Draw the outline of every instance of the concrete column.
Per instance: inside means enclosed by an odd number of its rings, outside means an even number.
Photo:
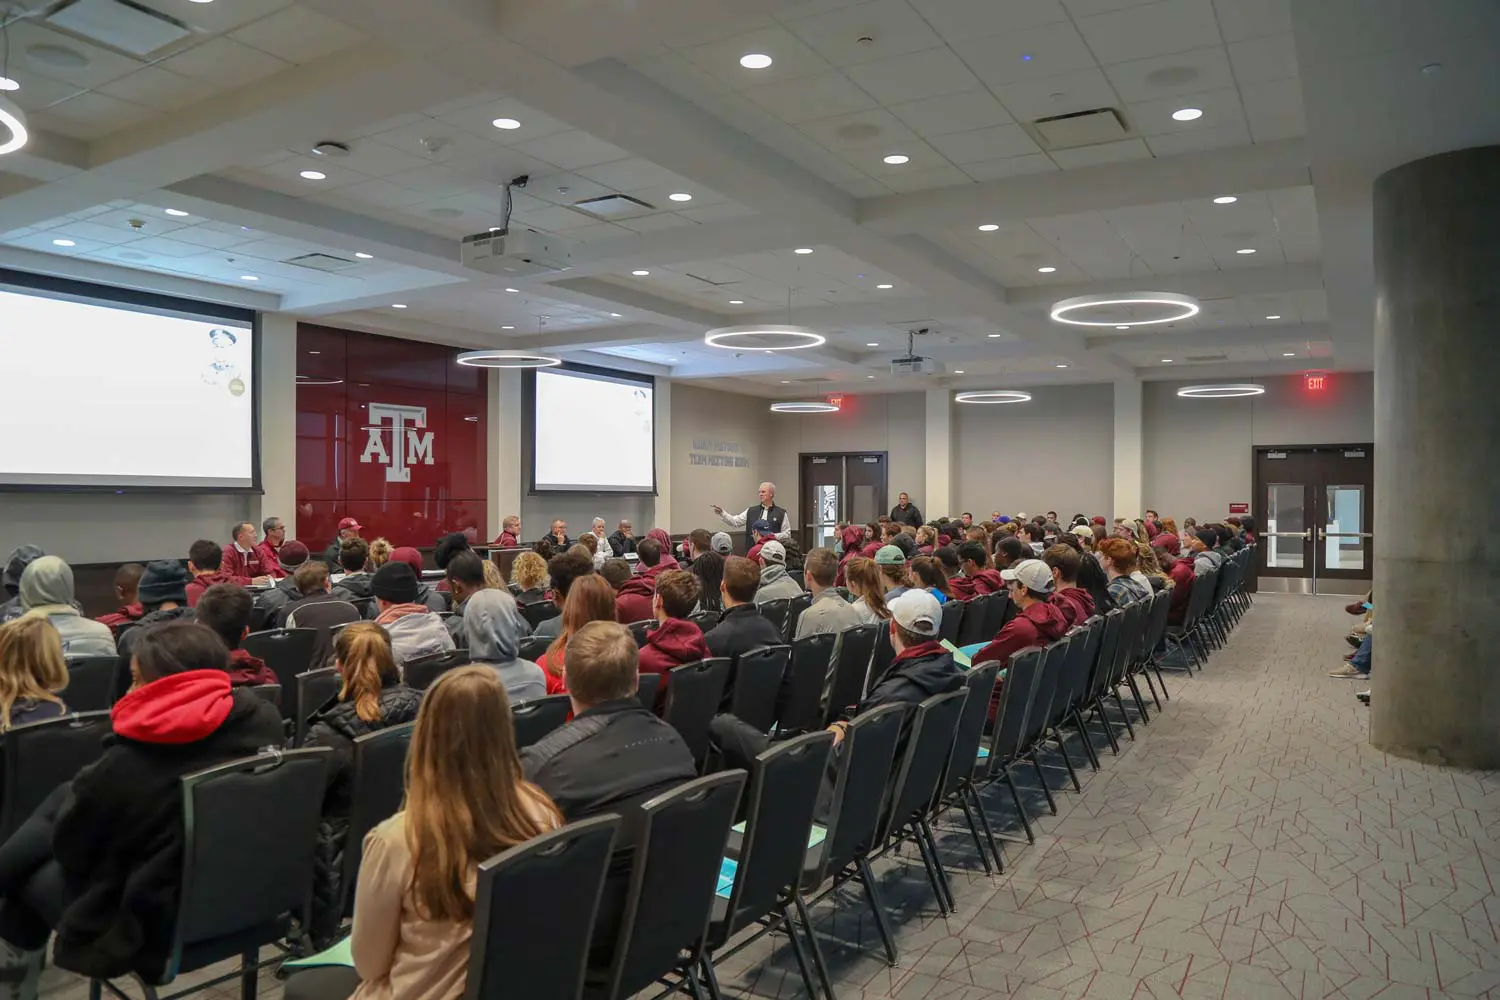
[[[924,495],[913,499],[929,521],[953,512],[953,424],[951,393],[947,388],[927,390],[925,394],[925,474]],[[896,500],[891,497],[892,506]]]
[[[287,539],[297,538],[296,488],[297,360],[297,320],[288,314],[263,313],[260,318],[259,380],[260,402],[260,455],[262,495],[251,502],[249,514],[258,529],[265,517],[280,517],[287,528]]]
[[[1121,379],[1114,382],[1113,465],[1113,517],[1140,517],[1143,507],[1143,384],[1136,379]]]
[[[1500,770],[1500,674],[1495,665],[1500,645],[1500,540],[1490,528],[1500,497],[1500,464],[1493,460],[1491,444],[1500,436],[1500,398],[1495,385],[1500,365],[1500,206],[1494,195],[1500,172],[1500,145],[1438,155],[1404,165],[1378,177],[1374,189],[1375,331],[1374,639],[1370,741],[1380,750],[1430,763]],[[1436,525],[1437,531],[1413,530],[1416,525]]]
[[[527,470],[522,468],[522,432],[523,425],[522,372],[515,369],[490,369],[489,376],[488,466],[487,471],[488,490],[487,511],[490,540],[499,536],[504,516],[521,513],[521,502],[526,488]],[[522,525],[526,537],[540,537],[546,531],[544,527]]]

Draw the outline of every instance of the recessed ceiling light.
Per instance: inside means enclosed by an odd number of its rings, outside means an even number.
[[[1172,363],[1172,359],[1162,359],[1161,363]]]
[[[740,305],[744,304],[744,300],[739,300],[729,300],[729,304],[736,305]]]
[[[957,369],[955,369],[954,372],[956,374],[965,374],[965,370]]]
[[[980,232],[991,232],[996,231],[1000,228],[997,224],[984,224],[977,227]]]
[[[908,163],[910,158],[904,154],[890,154],[883,157],[883,162],[890,165],[900,165]]]
[[[1183,108],[1177,110],[1172,113],[1172,118],[1177,121],[1184,122],[1196,120],[1203,116],[1203,110],[1195,108]]]
[[[512,287],[508,287],[504,289],[508,293],[518,293],[518,289]]]
[[[250,275],[241,275],[240,279],[245,281],[254,282],[259,280],[258,276]]]
[[[1243,248],[1237,250],[1236,253],[1240,255],[1248,255],[1256,253],[1256,249],[1252,248]]]
[[[622,314],[615,312],[608,313],[611,318],[622,318]]]
[[[1279,320],[1282,318],[1281,315],[1269,315],[1265,317],[1268,320]]]
[[[71,247],[76,246],[76,242],[68,239],[59,238],[52,240],[53,245],[61,247]]]
[[[683,192],[669,193],[669,200],[676,202],[686,202],[691,201],[694,197],[689,193]]]
[[[314,350],[309,350],[307,353],[310,355],[320,355],[322,352]]]
[[[516,328],[512,325],[503,325],[501,330],[513,330]]]
[[[1056,364],[1055,367],[1059,369],[1064,369],[1068,368],[1068,364]]]
[[[879,347],[878,342],[867,342],[866,345],[868,347]]]
[[[648,276],[652,273],[648,270],[642,269],[636,269],[631,272],[633,276],[641,277]]]
[[[14,91],[20,88],[19,82],[11,78],[0,76],[0,91]]]
[[[214,0],[191,0],[191,2],[198,3],[210,3]]]
[[[1118,330],[1129,330],[1131,326],[1125,325],[1117,325],[1116,328]]]
[[[1057,267],[1047,266],[1037,268],[1039,273],[1052,273],[1056,271]]]
[[[867,379],[873,379],[876,377],[873,375],[866,375]]]
[[[755,70],[767,68],[772,65],[773,59],[768,55],[760,53],[750,53],[742,56],[739,61],[740,65],[745,68]]]
[[[1229,195],[1216,197],[1212,200],[1216,204],[1223,205],[1232,204],[1237,202],[1237,196]]]
[[[883,283],[881,284],[877,284],[876,288],[882,290],[888,290],[894,287],[891,283]]]
[[[502,117],[493,120],[492,125],[498,129],[507,130],[512,130],[520,128],[522,124],[517,120],[512,118]]]
[[[993,339],[999,339],[1002,335],[998,333],[993,333],[988,335],[988,338]]]
[[[164,210],[167,215],[175,217],[187,217],[190,213],[183,210],[173,208],[169,208]]]
[[[811,248],[798,248],[793,251],[799,255],[809,255],[815,251]]]
[[[1285,357],[1291,357],[1295,356],[1295,352],[1284,352],[1282,356]]]
[[[363,260],[373,259],[373,255],[365,252],[355,252],[354,256],[359,259],[365,259]]]
[[[405,309],[409,307],[405,304],[401,303],[393,303],[391,308],[398,309]]]
[[[308,169],[300,172],[300,176],[304,179],[316,181],[326,179],[326,174],[320,171]]]
[[[790,384],[790,380],[781,380],[781,384]]]

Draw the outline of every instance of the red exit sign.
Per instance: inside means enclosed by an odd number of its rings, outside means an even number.
[[[1309,392],[1323,392],[1328,388],[1329,376],[1328,372],[1305,372],[1303,377],[1304,379],[1304,389]]]

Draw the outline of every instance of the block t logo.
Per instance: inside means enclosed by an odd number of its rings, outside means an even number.
[[[433,448],[434,432],[428,431],[424,434],[418,430],[426,427],[427,411],[425,407],[377,403],[372,403],[368,406],[371,424],[365,428],[368,434],[366,447],[359,460],[363,464],[369,464],[374,460],[386,466],[385,477],[387,482],[410,482],[412,465],[419,464],[434,465]],[[388,429],[391,434],[392,448],[387,452],[383,437]],[[389,421],[389,428],[381,425]]]

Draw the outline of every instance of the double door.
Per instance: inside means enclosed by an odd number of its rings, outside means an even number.
[[[1263,591],[1320,594],[1364,594],[1371,586],[1373,549],[1373,448],[1369,445],[1257,447],[1255,451],[1255,516],[1260,530],[1259,561],[1259,589]]]
[[[806,552],[816,547],[833,547],[838,535],[839,523],[871,523],[888,510],[887,491],[887,456],[885,452],[801,454],[800,459],[800,509],[803,515],[801,540]]]

